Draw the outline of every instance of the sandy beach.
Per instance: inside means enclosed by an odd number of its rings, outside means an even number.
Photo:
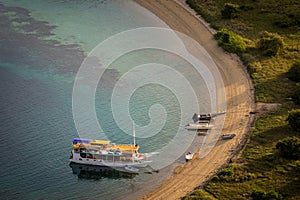
[[[218,169],[228,162],[248,131],[250,126],[251,117],[248,113],[254,109],[254,97],[251,80],[245,68],[239,60],[236,55],[229,54],[223,51],[217,44],[212,35],[213,31],[201,20],[194,13],[183,1],[175,0],[137,0],[135,1],[156,15],[174,30],[181,32],[191,37],[204,47],[213,59],[217,66],[222,76],[224,82],[226,94],[227,108],[225,123],[222,132],[222,134],[235,132],[237,136],[231,140],[218,142],[208,155],[203,158],[194,160],[187,163],[182,167],[168,179],[161,184],[155,189],[141,198],[144,199],[179,199],[185,196],[204,183],[215,174]]]

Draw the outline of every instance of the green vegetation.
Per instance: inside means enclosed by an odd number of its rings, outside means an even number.
[[[299,82],[295,85],[297,85],[296,88],[295,93],[294,91],[293,99],[296,104],[300,105],[300,59],[298,60],[297,61],[293,63],[291,67],[287,73],[288,78],[292,80],[292,81]]]
[[[300,83],[298,83],[297,86],[296,90],[293,96],[293,100],[294,100],[296,104],[300,105]]]
[[[239,5],[230,3],[225,3],[224,8],[221,12],[222,16],[226,19],[233,19],[233,18],[237,17],[237,13],[239,9]]]
[[[287,120],[289,124],[294,130],[295,131],[296,131],[300,132],[300,109],[296,109],[298,110],[294,110],[290,111],[288,116]]]
[[[253,199],[254,200],[278,200],[282,199],[282,196],[276,192],[274,191],[266,192],[259,190],[253,190],[253,191],[251,195],[251,196]]]
[[[280,156],[284,157],[282,158],[295,159],[299,159],[300,157],[300,139],[296,137],[289,137],[279,141],[276,145],[276,149],[280,150],[279,151]]]
[[[274,56],[281,52],[283,50],[284,46],[284,44],[283,37],[276,33],[270,33],[266,31],[265,31],[261,33],[261,37],[258,42],[258,48],[263,51],[263,55],[270,56]]]
[[[239,54],[243,53],[246,49],[246,44],[241,36],[233,32],[226,29],[222,29],[216,33],[214,37],[218,40],[218,44],[224,48],[222,49],[224,49],[229,52]]]
[[[256,101],[268,103],[278,103],[282,105],[280,109],[260,116],[255,122],[255,128],[250,131],[244,148],[227,167],[223,169],[206,184],[203,189],[197,190],[188,197],[188,199],[278,199],[300,199],[299,187],[300,183],[299,128],[299,117],[300,89],[300,1],[296,0],[259,0],[187,0],[188,4],[212,26],[218,32],[215,36],[221,46],[227,51],[237,53],[246,66],[253,81],[255,89],[255,97]]]
[[[185,199],[190,200],[200,200],[198,199],[205,200],[216,200],[213,196],[206,192],[202,190],[198,190],[194,192],[194,193]]]
[[[294,81],[296,82],[300,82],[300,60],[297,60],[297,61],[293,63],[289,71],[288,72],[288,78],[289,78]]]

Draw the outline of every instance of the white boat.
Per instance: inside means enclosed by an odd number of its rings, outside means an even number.
[[[206,113],[200,114],[195,113],[192,118],[194,121],[195,122],[201,121],[204,120],[210,120],[215,117],[219,115],[225,114],[227,112],[223,111],[219,111],[221,112],[210,113]]]
[[[124,168],[130,172],[132,172],[136,173],[140,170],[139,169],[132,166],[125,166]]]
[[[116,144],[112,143],[108,140],[94,140],[78,138],[73,139],[73,147],[70,158],[70,162],[81,164],[91,165],[112,167],[116,168],[124,168],[125,166],[134,167],[144,167],[148,166],[151,161],[146,159],[155,154],[151,153],[145,154],[138,152],[139,147],[137,144],[133,145],[129,144]]]
[[[185,126],[186,129],[191,130],[207,130],[212,128],[214,126],[212,125],[207,122],[200,122],[198,123],[192,124],[190,123]]]
[[[194,155],[193,153],[189,152],[185,155],[186,161],[192,160]]]
[[[211,113],[203,114],[197,114],[195,113],[192,118],[194,121],[195,122],[202,120],[210,120],[212,117]]]
[[[138,152],[140,146],[136,144],[135,135],[135,130],[133,125],[133,140],[134,138],[133,144],[118,144],[112,143],[108,140],[95,140],[79,138],[73,138],[73,147],[70,158],[70,163],[75,163],[88,165],[103,166],[111,167],[117,169],[128,167],[128,168],[133,167],[144,167],[148,166],[151,161],[146,159],[158,153],[158,152],[147,153],[143,154]]]

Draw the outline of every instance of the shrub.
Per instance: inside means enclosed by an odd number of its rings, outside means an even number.
[[[280,200],[282,199],[282,195],[281,195],[274,191],[266,192],[259,190],[254,189],[251,195],[251,196],[253,199],[254,200]]]
[[[225,168],[219,172],[219,175],[224,176],[231,176],[233,174],[233,170],[229,168]]]
[[[239,8],[239,5],[231,3],[225,3],[223,10],[222,9],[221,13],[223,17],[223,18],[227,19],[231,19],[237,17],[237,13]]]
[[[208,193],[201,189],[199,190],[194,191],[191,195],[184,199],[187,200],[200,200],[198,199],[205,200],[214,200],[215,198],[213,197]]]
[[[298,83],[297,86],[297,88],[293,96],[293,99],[295,103],[300,105],[300,83]]]
[[[214,37],[218,40],[218,44],[226,51],[238,54],[245,52],[246,48],[246,44],[241,36],[233,32],[226,29],[222,29],[216,33]]]
[[[283,37],[276,33],[270,33],[266,31],[265,31],[261,33],[261,35],[260,39],[258,43],[258,48],[263,51],[263,54],[267,56],[272,56],[276,55],[281,51],[283,50],[284,46],[284,42]]]
[[[207,21],[208,17],[206,10],[202,8],[200,4],[198,4],[197,0],[186,0],[186,2],[189,6],[190,7],[195,11],[196,11],[197,14],[202,16],[203,17],[204,17]]]
[[[298,26],[299,27],[300,25],[299,14],[293,15],[295,14],[289,14],[289,15],[280,19],[274,23],[274,25],[279,27],[280,28],[290,28],[294,26]]]
[[[288,28],[294,25],[294,21],[289,18],[282,18],[284,19],[280,19],[280,20],[275,22],[274,25],[279,27],[282,28]]]
[[[252,192],[251,196],[254,200],[263,199],[265,194],[265,192],[262,192],[264,191],[254,189]]]
[[[300,156],[300,139],[294,136],[293,137],[289,137],[280,141],[276,144],[276,149],[280,150],[279,151],[279,153],[282,157],[292,159],[298,159]]]
[[[300,59],[298,60],[294,63],[292,65],[289,71],[288,72],[288,78],[296,82],[300,82]]]
[[[300,131],[300,109],[298,109],[290,111],[288,116],[287,120],[290,126],[296,131]]]

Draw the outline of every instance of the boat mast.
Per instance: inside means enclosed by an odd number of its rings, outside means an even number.
[[[135,136],[136,138],[135,130],[134,121],[133,124],[133,134],[134,146],[136,145],[136,139]]]

